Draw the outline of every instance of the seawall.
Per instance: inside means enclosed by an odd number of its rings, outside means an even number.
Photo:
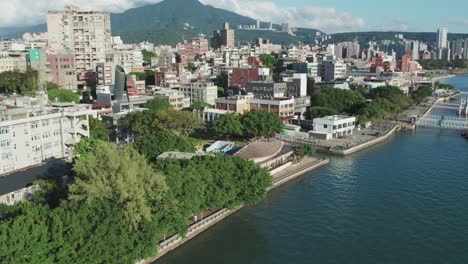
[[[384,135],[370,141],[361,144],[355,147],[349,149],[343,150],[333,150],[329,151],[333,154],[343,156],[352,154],[360,151],[385,141],[393,135],[400,127],[399,125],[395,125],[391,130]]]

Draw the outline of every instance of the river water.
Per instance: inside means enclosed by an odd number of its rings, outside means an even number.
[[[432,129],[420,129],[415,133],[406,133],[397,135],[381,145],[347,157],[331,157],[330,165],[272,191],[265,200],[256,206],[243,209],[159,260],[157,264],[200,263],[206,264],[235,263],[368,263],[468,263],[468,140],[461,137],[459,131]],[[459,76],[443,82],[455,85],[459,89],[468,91],[468,76]]]

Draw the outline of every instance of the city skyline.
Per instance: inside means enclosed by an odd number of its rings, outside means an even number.
[[[458,2],[451,0],[446,1],[444,7],[445,12],[440,13],[440,5],[435,1],[427,1],[422,9],[418,3],[413,3],[400,0],[395,1],[384,9],[368,0],[362,1],[358,5],[349,1],[337,0],[320,0],[312,2],[303,0],[224,0],[220,1],[210,0],[200,0],[202,3],[225,9],[256,19],[278,23],[286,22],[295,27],[305,27],[318,29],[328,33],[359,31],[414,31],[433,32],[438,28],[443,27],[454,33],[468,33],[468,16],[462,11],[468,9],[468,3]],[[59,10],[66,4],[72,4],[80,6],[86,9],[92,8],[98,10],[113,12],[121,12],[134,7],[160,2],[162,0],[134,0],[104,1],[95,2],[90,0],[77,0],[73,1],[67,0],[52,1],[39,0],[35,1],[27,0],[17,0],[0,3],[0,26],[5,27],[32,25],[45,22],[45,18],[48,10]]]

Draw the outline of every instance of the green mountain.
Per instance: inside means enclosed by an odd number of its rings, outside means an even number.
[[[131,9],[119,14],[112,14],[111,17],[113,34],[121,36],[124,41],[129,43],[133,42],[148,41],[158,44],[175,44],[184,39],[188,39],[196,36],[201,33],[210,36],[214,30],[221,29],[225,21],[229,22],[231,28],[236,29],[240,25],[256,25],[256,20],[245,16],[239,15],[233,12],[200,3],[198,0],[166,0],[159,3]],[[296,36],[292,36],[282,32],[275,32],[263,30],[236,30],[236,41],[254,41],[259,37],[268,38],[275,43],[287,44],[307,41],[316,34],[317,30],[313,29],[306,29]],[[266,27],[267,23],[263,22],[261,27]],[[278,25],[273,26],[277,29],[282,28]]]
[[[230,23],[231,28],[236,29],[240,25],[256,25],[256,20],[233,12],[200,3],[198,0],[166,0],[158,3],[130,9],[122,13],[111,13],[112,33],[116,36],[121,36],[126,43],[138,43],[142,41],[148,41],[157,44],[169,44],[173,45],[185,39],[189,39],[196,36],[201,33],[210,36],[214,30],[221,29],[225,21]],[[288,44],[301,42],[305,43],[309,43],[314,40],[317,30],[313,29],[298,29],[295,37],[282,32],[277,32],[262,30],[236,30],[236,41],[255,41],[257,37],[269,38],[273,43],[284,44]],[[36,33],[46,31],[46,26],[43,24],[39,26],[15,28],[0,28],[0,36],[14,38],[21,37],[24,32]],[[280,29],[281,25],[273,25],[275,29]],[[262,21],[262,27],[266,27],[267,23]]]

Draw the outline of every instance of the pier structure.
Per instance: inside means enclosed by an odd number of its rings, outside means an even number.
[[[416,125],[420,127],[429,127],[440,128],[460,130],[468,130],[468,117],[456,117],[448,116],[430,115],[426,115],[416,120]]]
[[[462,99],[461,98],[461,102],[459,106],[458,115],[461,116],[468,116],[468,99],[466,98]]]

